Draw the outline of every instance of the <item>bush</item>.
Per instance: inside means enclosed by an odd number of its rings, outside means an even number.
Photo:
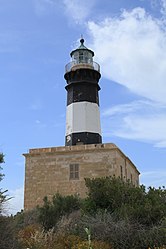
[[[71,249],[75,244],[79,244],[82,241],[80,237],[73,235],[56,235],[53,229],[50,230],[46,232],[44,230],[36,229],[36,228],[32,226],[29,226],[23,230],[20,231],[19,235],[19,239],[23,247],[23,248],[38,249]]]
[[[22,211],[17,213],[13,218],[15,229],[15,231],[18,231],[26,227],[27,226],[31,225],[35,225],[39,223],[38,221],[39,217],[38,219],[39,214],[37,209],[35,209],[28,211],[24,212]]]
[[[92,241],[91,245],[93,249],[111,249],[111,247],[108,243],[100,241]],[[73,246],[71,249],[89,249],[88,241],[84,241],[79,243],[78,244]]]
[[[117,220],[125,219],[127,220],[129,219],[143,225],[149,226],[158,225],[166,215],[166,191],[165,187],[157,189],[149,187],[147,191],[143,185],[138,187],[136,187],[129,182],[125,182],[119,178],[111,177],[104,177],[106,178],[86,179],[85,178],[85,182],[88,189],[88,196],[84,202],[83,209],[85,213],[95,214],[97,212],[101,210],[106,211],[112,214],[113,213]]]
[[[36,241],[34,238],[36,238],[36,234],[37,236],[40,232],[40,228],[39,225],[35,224],[37,225],[32,224],[34,225],[29,225],[22,229],[18,232],[18,240],[23,247],[26,248],[31,248],[35,247]]]
[[[63,217],[59,223],[58,222],[58,227],[56,231],[59,234],[64,234],[65,232],[68,234],[74,234],[80,237],[85,242],[86,236],[84,229],[85,227],[89,227],[91,231],[92,237],[92,241],[100,241],[105,242],[111,245],[115,249],[123,248],[124,249],[143,249],[154,246],[154,245],[159,246],[166,244],[166,240],[165,236],[166,232],[165,227],[165,222],[161,223],[160,225],[148,227],[134,222],[136,221],[124,220],[116,220],[113,215],[112,215],[107,212],[100,212],[94,215],[95,216],[89,215],[83,215],[79,212],[75,212],[67,216]]]
[[[89,190],[88,196],[85,200],[81,200],[76,196],[63,196],[56,194],[51,201],[45,196],[43,207],[39,207],[35,212],[22,214],[17,218],[19,228],[24,228],[19,232],[20,237],[26,246],[32,249],[90,249],[90,243],[89,245],[86,237],[85,228],[89,228],[92,234],[91,248],[96,249],[107,249],[111,248],[116,249],[165,249],[162,245],[166,245],[166,207],[165,209],[166,192],[165,187],[157,189],[151,187],[146,191],[144,186],[134,187],[131,183],[122,181],[121,179],[107,177],[98,179],[86,179],[86,185]],[[43,228],[35,227],[36,221],[38,217]]]
[[[13,223],[13,217],[0,216],[0,249],[8,249],[15,248],[19,249],[19,247],[15,231]]]
[[[44,204],[42,207],[38,207],[39,213],[39,221],[42,225],[45,230],[47,231],[52,228],[56,226],[57,223],[61,217],[67,214],[70,214],[72,211],[80,209],[80,199],[76,196],[62,196],[59,194],[55,194],[57,195],[53,196],[52,201],[49,201],[47,197],[44,198]]]

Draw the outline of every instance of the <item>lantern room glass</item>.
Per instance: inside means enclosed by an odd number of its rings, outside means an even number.
[[[72,61],[74,61],[74,64],[79,64],[81,63],[90,64],[92,65],[93,64],[93,60],[92,56],[93,57],[92,53],[86,50],[81,49],[76,51],[75,51],[72,56]]]

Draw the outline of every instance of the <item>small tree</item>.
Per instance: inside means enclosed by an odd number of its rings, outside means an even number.
[[[16,239],[15,234],[13,223],[13,217],[8,217],[4,215],[4,205],[9,198],[7,196],[7,190],[4,190],[0,189],[0,248],[3,249],[8,249],[15,248],[19,249],[19,246]],[[0,155],[0,171],[2,170],[1,164],[4,163],[4,156],[1,152]],[[4,176],[5,175],[0,172],[0,181],[3,179]]]
[[[4,156],[1,152],[0,155],[0,164],[4,163]],[[0,174],[0,181],[1,181],[4,175],[1,173]],[[2,170],[1,164],[0,166],[0,170]]]
[[[3,204],[7,201],[7,194],[6,196],[7,190],[4,190],[0,189],[0,215],[2,215],[3,208]],[[2,168],[1,164],[4,163],[4,156],[1,152],[0,154],[0,170],[2,170]],[[4,173],[3,175],[0,171],[0,181],[3,179],[4,175]]]
[[[84,210],[93,213],[104,210],[114,215],[117,219],[129,219],[139,223],[146,226],[157,225],[166,217],[166,191],[165,187],[157,189],[150,187],[147,191],[143,185],[139,187],[135,187],[129,182],[123,182],[120,178],[110,177],[105,178],[87,179],[84,180],[89,191],[87,199],[85,201]]]
[[[57,193],[54,197],[53,195],[52,201],[49,201],[47,197],[44,198],[44,204],[42,207],[38,207],[39,213],[39,220],[45,230],[48,230],[55,226],[60,218],[64,215],[66,214],[70,214],[72,211],[77,210],[80,208],[80,201],[78,197],[76,196],[61,196],[61,195]]]

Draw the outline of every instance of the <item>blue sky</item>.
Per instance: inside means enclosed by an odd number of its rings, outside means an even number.
[[[83,34],[86,46],[95,51],[95,61],[100,64],[102,77],[100,81],[100,109],[103,139],[104,143],[115,143],[133,162],[138,168],[141,173],[140,181],[145,185],[158,187],[166,184],[166,54],[166,0],[90,0],[79,1],[75,0],[0,0],[0,83],[1,91],[0,104],[1,108],[0,151],[5,154],[5,164],[3,165],[5,177],[1,184],[1,188],[9,190],[9,195],[14,197],[6,207],[9,213],[14,213],[22,208],[23,204],[24,167],[24,158],[22,154],[28,152],[29,148],[60,146],[64,146],[65,134],[66,93],[65,89],[64,67],[70,60],[70,51],[78,46],[81,34]]]

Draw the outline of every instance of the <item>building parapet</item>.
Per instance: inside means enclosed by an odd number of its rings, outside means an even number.
[[[81,145],[67,146],[49,147],[43,148],[39,148],[29,149],[29,153],[24,153],[23,155],[26,157],[35,155],[39,154],[40,155],[46,153],[65,153],[69,152],[69,154],[72,150],[72,152],[87,151],[98,151],[103,149],[104,150],[115,150],[119,151],[124,158],[133,165],[133,167],[140,175],[140,173],[137,168],[129,158],[114,144],[112,143],[105,143],[101,144],[91,144]]]

